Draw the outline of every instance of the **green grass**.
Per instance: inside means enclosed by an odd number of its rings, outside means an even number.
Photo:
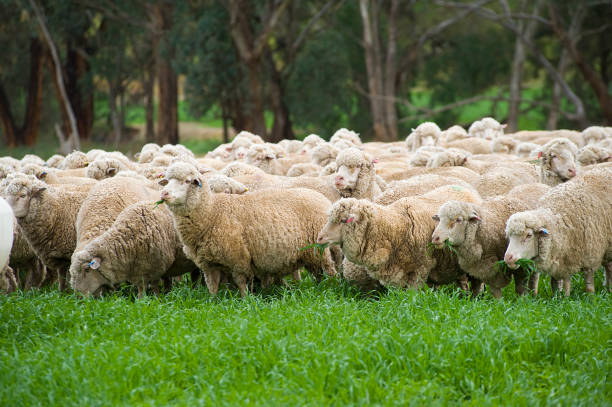
[[[551,298],[546,292],[537,298],[517,298],[508,286],[500,302],[485,296],[474,301],[449,288],[438,291],[391,290],[376,296],[364,296],[337,279],[327,279],[317,286],[308,278],[292,289],[278,288],[241,299],[234,292],[222,291],[215,299],[203,288],[194,290],[182,283],[168,295],[135,301],[125,295],[115,295],[100,300],[82,299],[50,290],[0,297],[0,405],[88,406],[105,405],[262,405],[474,405],[610,405],[612,394],[612,309],[609,295],[600,291],[595,295],[583,295],[578,281],[570,298]],[[601,289],[601,274],[597,274],[597,288]]]

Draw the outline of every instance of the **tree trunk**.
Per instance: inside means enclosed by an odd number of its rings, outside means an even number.
[[[79,137],[82,139],[89,139],[93,125],[94,114],[93,93],[91,89],[84,89],[84,81],[90,69],[88,61],[78,52],[73,44],[69,42],[65,67],[66,85],[66,90],[72,107],[73,107],[77,122],[77,127],[79,131]],[[85,39],[76,39],[79,44],[83,46]]]
[[[260,71],[260,58],[247,60],[246,60],[248,75],[247,77],[250,96],[247,107],[245,128],[239,130],[247,130],[259,135],[265,139],[267,139],[267,127],[265,121],[264,111],[262,75]]]
[[[553,87],[551,105],[547,122],[547,129],[552,130],[556,130],[558,127],[558,122],[560,118],[560,112],[561,96],[562,90],[560,85],[558,82],[554,82]],[[563,76],[566,70],[569,65],[570,60],[569,55],[566,49],[562,49],[557,69],[560,75]]]
[[[143,84],[144,88],[145,108],[146,125],[145,130],[145,139],[147,143],[151,143],[155,140],[154,117],[154,85],[155,77],[153,64],[146,66]]]
[[[122,138],[122,121],[120,117],[120,114],[117,108],[117,88],[116,84],[110,83],[109,86],[109,106],[111,121],[113,128],[113,143],[116,149],[118,145]]]
[[[269,69],[271,73],[271,78],[269,88],[269,98],[274,118],[271,134],[269,140],[271,142],[277,142],[283,139],[294,139],[289,109],[285,102],[284,85],[282,78],[275,66],[272,54],[268,48],[266,51],[266,56],[268,60]]]
[[[370,4],[369,0],[360,0],[360,12],[362,20],[363,30],[363,36],[366,65],[366,70],[368,78],[368,95],[372,117],[374,136],[378,141],[386,141],[383,95],[382,94],[382,70],[380,66],[381,62],[377,57],[380,53],[379,44],[377,44],[377,39],[378,35],[374,33],[374,29],[378,25],[372,23],[372,19],[369,12]]]
[[[172,3],[159,2],[155,5],[154,11],[156,31],[159,32],[159,37],[155,43],[155,48],[158,86],[159,90],[157,133],[157,143],[161,145],[169,143],[174,144],[178,144],[178,80],[177,75],[173,69],[170,62],[173,58],[174,54],[173,50],[167,40],[167,34],[172,25]]]
[[[16,132],[17,134],[14,118],[11,111],[10,103],[2,85],[0,85],[0,120],[2,124],[2,128],[4,136],[7,146],[12,147],[16,146],[17,141]]]
[[[398,139],[398,132],[397,113],[395,100],[397,72],[397,18],[399,6],[399,0],[392,0],[391,3],[388,21],[388,30],[387,51],[385,71],[385,80],[384,89],[385,99],[383,100],[385,113],[387,140],[394,141]]]
[[[612,99],[604,82],[592,66],[588,64],[581,52],[578,49],[577,45],[568,35],[563,27],[556,10],[555,6],[551,3],[549,7],[552,25],[553,29],[563,45],[568,51],[582,75],[593,90],[598,100],[602,114],[605,118],[608,124],[612,125]]]
[[[521,88],[524,63],[526,59],[526,50],[524,40],[517,38],[515,42],[515,49],[512,64],[510,83],[510,99],[508,109],[508,116],[507,121],[508,127],[508,131],[512,133],[518,131],[518,123],[520,111],[521,95]],[[537,20],[533,18],[525,23],[520,22],[518,26],[520,31],[523,32],[524,38],[531,42],[537,27]],[[537,0],[533,8],[532,17],[537,17],[543,0]],[[525,11],[522,8],[521,12]]]

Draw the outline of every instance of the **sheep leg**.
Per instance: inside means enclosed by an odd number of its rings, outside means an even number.
[[[300,269],[296,269],[292,274],[292,277],[295,282],[297,282],[301,281],[301,276]]]
[[[137,286],[138,290],[138,299],[142,299],[143,298],[145,293],[145,289],[144,285],[140,284]]]
[[[563,280],[558,280],[554,278],[551,276],[550,278],[551,290],[553,294],[553,295],[558,292],[561,291],[563,284]]]
[[[248,292],[248,279],[246,275],[241,273],[232,273],[232,277],[235,283],[239,289],[240,293],[243,298],[247,296]]]
[[[563,282],[563,291],[565,296],[567,297],[570,295],[571,283],[571,278],[567,277],[569,278],[562,280]]]
[[[605,275],[605,285],[608,291],[608,292],[612,292],[612,262],[608,262],[606,266]]]
[[[521,295],[521,296],[526,294],[527,290],[527,275],[523,270],[514,273],[515,286],[515,290],[516,294]]]
[[[539,279],[539,273],[535,272],[530,276],[529,283],[529,289],[531,292],[533,296],[537,296],[538,291]]]
[[[218,292],[221,276],[221,272],[218,268],[214,267],[207,267],[203,272],[206,285],[211,295],[216,295]]]
[[[499,299],[502,297],[502,293],[501,289],[497,287],[489,286],[491,294],[494,298]]]
[[[58,275],[58,281],[59,291],[62,292],[66,292],[67,290],[67,274],[68,274],[67,270],[63,269],[64,270],[59,270],[57,271]]]
[[[591,269],[585,269],[584,271],[583,269],[583,274],[585,282],[585,291],[588,293],[594,293],[595,290],[594,285],[594,276],[595,270]]]

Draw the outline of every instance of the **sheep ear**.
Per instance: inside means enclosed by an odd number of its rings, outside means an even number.
[[[192,184],[195,185],[200,188],[202,187],[202,184],[200,180],[201,179],[195,178],[192,180]]]
[[[40,175],[39,179],[44,179],[46,177],[47,173],[46,171],[43,171]]]
[[[231,152],[233,148],[232,146],[228,146],[226,147],[225,148],[225,149],[227,152]]]
[[[348,219],[347,217],[346,223],[351,223],[356,222],[360,219],[359,218],[357,215],[350,213]]]
[[[169,182],[168,179],[162,178],[164,179],[159,180],[158,184],[162,186],[166,186],[168,183]]]
[[[472,212],[468,218],[470,222],[480,222],[481,220],[481,219],[476,212]]]
[[[435,221],[439,222],[440,220],[440,219],[439,215],[435,214],[437,215],[433,215],[432,218]]]
[[[111,167],[106,170],[106,175],[111,176],[111,177],[115,175],[117,171],[117,169],[113,167]]]
[[[101,259],[98,257],[94,257],[88,264],[89,268],[95,270],[99,268],[101,264]]]
[[[272,154],[266,154],[265,159],[273,159],[276,157]]]
[[[47,188],[48,187],[34,187],[32,190],[32,195],[33,197],[37,197],[41,195]]]
[[[135,154],[134,155],[135,160],[139,160],[141,154],[140,152]]]
[[[543,228],[539,228],[537,231],[538,234],[544,235],[548,235],[550,233],[546,230],[548,229]]]

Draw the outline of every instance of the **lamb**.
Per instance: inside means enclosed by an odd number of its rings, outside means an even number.
[[[490,117],[486,117],[472,123],[468,130],[468,134],[473,137],[475,137],[491,141],[495,140],[496,138],[504,135],[504,128],[507,126],[501,124],[496,120]]]
[[[437,124],[430,122],[425,122],[420,124],[416,128],[412,130],[411,134],[406,138],[406,142],[407,148],[411,151],[416,151],[419,147],[426,146],[435,146],[441,133],[441,131]]]
[[[406,180],[398,181],[394,181],[388,184],[384,192],[375,199],[375,203],[382,205],[388,205],[402,198],[424,194],[436,188],[446,185],[456,185],[464,188],[471,189],[476,196],[477,194],[470,184],[458,178],[443,176],[435,174],[424,174],[412,177]]]
[[[612,150],[592,144],[591,144],[579,149],[577,155],[577,159],[581,166],[593,165],[599,163],[605,162],[612,161]]]
[[[59,291],[64,291],[66,274],[76,242],[75,220],[80,207],[87,196],[87,186],[66,188],[48,185],[32,175],[18,174],[11,174],[7,179],[7,184],[4,193],[27,240],[33,250],[47,268],[59,274]]]
[[[156,208],[152,201],[142,201],[131,205],[122,211],[110,228],[87,244],[83,249],[74,253],[70,269],[71,285],[75,291],[85,295],[97,296],[123,282],[129,282],[138,287],[138,295],[141,299],[148,285],[162,279],[189,273],[196,269],[195,265],[185,257],[180,240],[173,224],[173,219],[168,209],[162,206]]]
[[[480,198],[466,189],[455,186],[444,186],[421,196],[401,199],[388,206],[382,206],[363,199],[346,198],[334,203],[328,212],[328,221],[319,233],[317,242],[321,244],[339,244],[347,260],[366,269],[368,276],[386,286],[419,288],[427,282],[438,284],[447,284],[462,279],[462,273],[447,252],[437,253],[433,258],[426,255],[426,245],[430,238],[435,226],[432,216],[446,200],[453,199],[479,202]]]
[[[459,265],[463,271],[489,285],[491,293],[495,298],[501,298],[501,289],[509,284],[514,276],[516,292],[521,295],[525,293],[527,277],[525,271],[519,268],[508,274],[495,267],[495,263],[503,258],[507,244],[504,229],[507,220],[512,214],[529,209],[522,201],[502,197],[485,200],[480,205],[466,202],[448,201],[441,206],[434,218],[438,223],[431,237],[432,244],[438,249],[442,249],[446,240],[450,243],[455,250]]]
[[[576,161],[577,148],[575,144],[564,138],[558,138],[550,141],[542,147],[538,155],[540,163],[538,167],[539,178],[539,182],[552,186],[562,183],[576,176]]]
[[[0,289],[8,293],[16,290],[17,285],[13,271],[9,266],[9,259],[13,243],[14,223],[14,218],[12,210],[8,203],[0,196]]]
[[[368,154],[363,152],[356,148],[350,148],[340,152],[335,160],[338,168],[334,182],[334,184],[339,194],[343,197],[353,197],[359,199],[368,199],[373,200],[382,192],[376,177],[373,160]]]
[[[612,182],[612,167],[601,167],[584,173],[567,182],[550,189],[541,199],[537,209],[516,213],[509,218],[506,225],[506,232],[509,242],[504,258],[510,270],[518,268],[517,260],[522,259],[530,259],[534,261],[539,271],[550,275],[554,290],[557,280],[563,280],[565,295],[569,295],[571,274],[583,270],[587,292],[594,292],[593,274],[602,265],[606,265],[606,284],[610,292],[612,276]]]
[[[159,183],[165,186],[160,197],[168,206],[174,218],[174,224],[185,247],[185,253],[205,274],[207,286],[212,294],[217,293],[219,278],[219,266],[230,273],[242,296],[247,295],[247,285],[255,276],[265,285],[286,275],[291,275],[303,265],[316,274],[322,269],[329,275],[335,275],[335,268],[328,249],[320,257],[310,250],[301,251],[297,249],[315,241],[317,231],[326,223],[324,214],[330,205],[329,201],[318,193],[307,189],[257,191],[243,195],[211,194],[206,182],[194,167],[184,163],[174,163],[166,172],[165,178]]]

